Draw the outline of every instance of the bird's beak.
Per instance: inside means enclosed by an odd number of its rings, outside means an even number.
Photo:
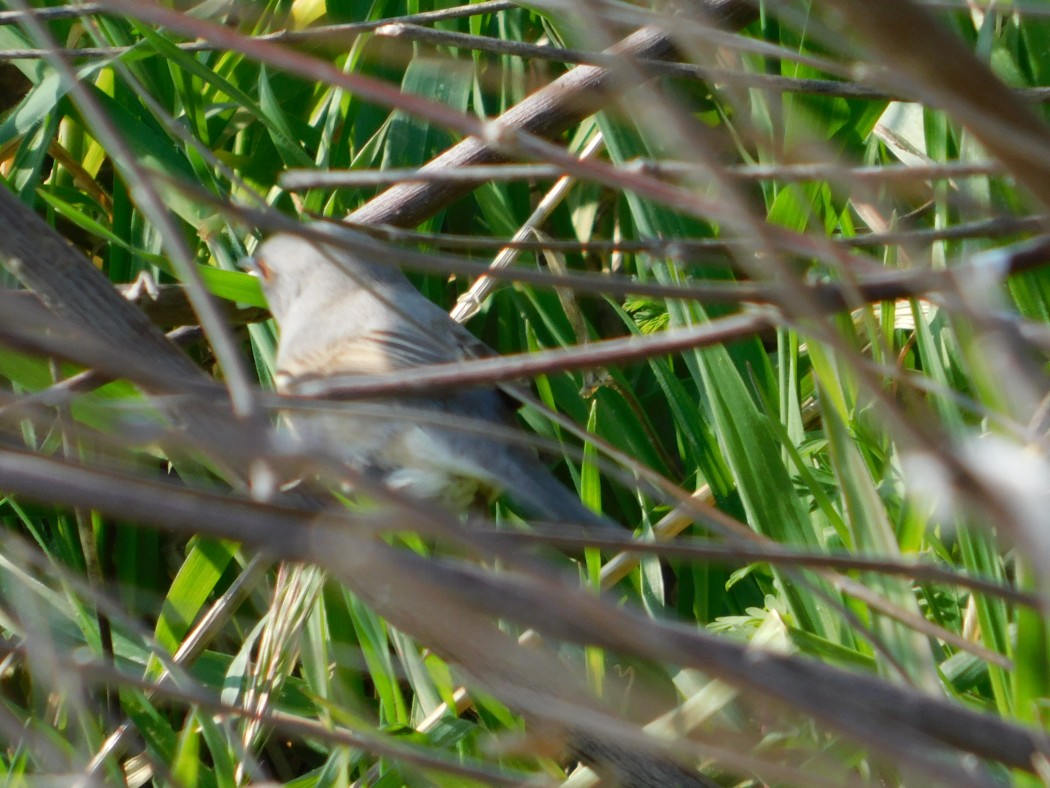
[[[237,268],[255,277],[260,277],[261,275],[259,264],[254,256],[247,256],[238,260],[236,263]]]
[[[255,276],[264,283],[270,283],[272,276],[272,271],[265,263],[260,256],[256,255],[243,258],[237,262],[237,266],[251,275]]]

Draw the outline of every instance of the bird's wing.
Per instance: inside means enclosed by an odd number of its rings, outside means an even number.
[[[461,355],[456,348],[443,348],[430,341],[414,341],[416,336],[382,330],[376,330],[350,337],[344,336],[327,344],[314,346],[307,352],[279,356],[276,377],[279,390],[285,393],[295,393],[296,385],[304,381],[316,381],[320,379],[386,374],[424,365],[445,363],[457,360]]]
[[[494,350],[478,338],[462,325],[449,318],[452,328],[451,334],[455,345],[454,350],[458,358],[488,358],[497,355]]]
[[[386,371],[398,370],[430,364],[436,364],[454,361],[461,357],[455,348],[439,346],[432,338],[428,337],[424,340],[414,332],[408,335],[399,332],[376,330],[368,333],[361,337],[361,341],[368,344],[370,351],[386,360]]]

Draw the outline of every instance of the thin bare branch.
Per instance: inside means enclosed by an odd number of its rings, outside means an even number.
[[[881,61],[895,64],[895,70],[870,71],[872,77],[887,84],[906,84],[909,92],[933,105],[941,106],[967,126],[991,154],[1001,160],[1018,182],[1024,185],[1045,206],[1050,207],[1050,163],[1045,153],[1050,147],[1050,128],[999,80],[986,63],[977,58],[953,31],[938,22],[931,12],[908,0],[888,0],[874,4],[858,0],[829,0],[827,6],[836,10],[852,35],[858,35],[870,52],[878,53]]]
[[[208,335],[215,353],[224,370],[233,410],[241,416],[250,416],[254,408],[252,394],[254,390],[241,357],[215,303],[215,299],[207,289],[180,230],[170,215],[168,207],[149,179],[127,142],[67,61],[62,57],[60,49],[43,23],[27,14],[24,24],[37,40],[53,52],[51,64],[69,83],[70,91],[97,138],[106,145],[108,154],[121,171],[133,197],[162,235],[171,260],[187,287],[187,293],[203,329]],[[29,8],[24,0],[11,0],[23,11]]]
[[[840,571],[866,571],[909,578],[917,581],[955,586],[1002,599],[1011,603],[1040,609],[1045,605],[1038,596],[991,580],[966,575],[923,561],[865,556],[845,553],[829,553],[806,551],[771,543],[756,543],[714,544],[696,539],[680,539],[673,542],[648,542],[612,534],[574,533],[566,527],[544,527],[536,524],[530,532],[498,532],[496,538],[522,544],[541,543],[565,549],[582,551],[586,547],[644,555],[657,555],[668,558],[719,563],[769,563],[775,565],[833,569]]]
[[[554,595],[549,574],[535,580],[505,574],[495,577],[465,565],[436,561],[393,549],[340,522],[346,515],[315,515],[162,485],[131,477],[105,474],[60,460],[20,452],[0,451],[0,487],[25,497],[70,506],[91,507],[183,533],[204,532],[257,545],[264,551],[327,566],[394,624],[432,644],[477,675],[524,701],[504,683],[509,676],[533,674],[511,654],[515,646],[501,638],[499,649],[484,650],[489,631],[478,615],[493,615],[517,621],[558,639],[598,645],[621,652],[696,668],[750,692],[756,692],[807,712],[843,734],[854,736],[921,770],[945,769],[945,761],[931,756],[941,743],[1022,769],[1031,769],[1036,753],[1050,753],[1050,742],[1041,734],[879,679],[802,659],[750,650],[740,644],[686,627],[661,623],[566,584],[558,584]],[[425,611],[413,610],[417,587],[430,601]],[[494,664],[498,654],[517,666],[497,681],[496,677],[509,663]],[[957,784],[978,784],[964,771],[952,775]],[[447,616],[455,616],[459,627],[447,628]],[[536,652],[529,648],[527,658],[535,664]]]
[[[562,168],[541,164],[496,164],[451,167],[440,170],[409,168],[344,170],[288,169],[280,175],[281,186],[290,190],[304,190],[314,188],[342,188],[387,185],[405,182],[419,183],[453,181],[477,184],[486,182],[560,178],[566,175]],[[952,162],[924,166],[890,165],[854,167],[826,163],[734,166],[726,168],[725,172],[732,177],[748,181],[773,180],[789,182],[836,180],[853,183],[862,181],[879,182],[912,182],[1001,174],[1003,166],[993,161],[981,162]],[[629,171],[639,170],[669,178],[689,177],[701,178],[709,174],[707,169],[689,162],[636,159],[619,166]]]

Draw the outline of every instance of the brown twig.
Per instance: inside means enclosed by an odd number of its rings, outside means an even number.
[[[837,11],[842,24],[884,63],[894,63],[894,70],[872,70],[872,77],[889,85],[904,81],[915,98],[942,107],[970,129],[990,153],[1002,162],[1018,182],[1022,184],[1046,207],[1050,207],[1050,162],[1045,154],[1050,147],[1050,128],[992,72],[950,28],[938,22],[931,11],[909,0],[886,0],[874,4],[859,0],[829,0],[825,7]]]
[[[741,644],[688,627],[655,621],[565,583],[552,595],[552,579],[490,574],[465,565],[431,559],[393,549],[343,522],[347,514],[334,511],[319,519],[316,515],[99,471],[53,458],[13,451],[0,451],[0,478],[5,489],[24,497],[73,507],[84,506],[188,535],[200,532],[253,544],[270,553],[326,565],[404,631],[422,633],[449,656],[458,654],[474,670],[488,671],[462,651],[473,652],[478,643],[443,629],[445,611],[466,614],[471,633],[482,636],[480,615],[514,620],[557,639],[597,645],[619,652],[696,668],[746,691],[755,691],[813,715],[840,732],[857,737],[919,768],[946,768],[946,762],[932,755],[941,743],[1024,770],[1033,770],[1033,756],[1050,752],[1050,742],[1042,734],[881,679],[804,659],[751,650]],[[391,584],[409,583],[433,602],[423,612],[406,605],[419,595],[392,592]],[[952,776],[962,784],[977,784],[962,771]],[[501,649],[515,646],[501,639]]]

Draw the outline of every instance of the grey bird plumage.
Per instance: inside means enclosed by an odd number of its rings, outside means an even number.
[[[483,347],[477,339],[421,294],[395,267],[372,262],[343,249],[289,234],[278,234],[261,243],[253,258],[280,333],[275,381],[280,392],[294,395],[305,382],[402,371],[419,365],[451,362],[472,356],[471,347]],[[474,388],[358,401],[369,405],[368,414],[355,415],[353,402],[338,411],[316,412],[293,417],[294,428],[309,441],[316,441],[358,471],[417,499],[434,500],[452,509],[465,509],[482,492],[506,492],[527,514],[550,521],[604,526],[613,524],[589,510],[552,476],[530,447],[504,441],[483,432],[486,426],[505,428],[514,424],[514,412],[498,389]],[[464,418],[482,427],[482,431],[462,429]],[[376,416],[375,405],[383,404],[383,418]]]

